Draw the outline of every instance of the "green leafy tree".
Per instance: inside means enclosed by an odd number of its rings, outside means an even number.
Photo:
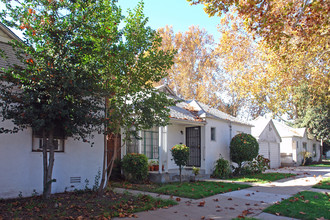
[[[187,165],[189,158],[189,147],[183,144],[179,144],[172,147],[171,151],[173,159],[175,163],[175,164],[179,166],[180,176],[180,182],[182,182],[182,167],[186,165]]]
[[[240,172],[243,162],[247,161],[251,161],[256,157],[257,157],[259,149],[259,145],[257,141],[252,135],[244,133],[242,133],[237,135],[231,140],[230,147],[230,157],[232,161],[238,164],[238,171]]]
[[[93,17],[97,10],[92,1],[79,1],[67,1],[17,1],[14,8],[11,1],[4,1],[6,8],[1,11],[1,21],[10,27],[24,31],[24,42],[12,42],[13,49],[16,53],[17,59],[21,61],[22,65],[11,65],[1,73],[1,80],[6,83],[1,83],[0,91],[1,107],[1,117],[5,120],[12,120],[15,125],[14,129],[2,128],[1,132],[14,132],[29,127],[43,135],[43,198],[50,198],[52,184],[55,180],[52,177],[54,162],[54,147],[53,140],[56,130],[61,132],[64,136],[77,138],[87,142],[87,137],[93,137],[92,133],[100,129],[104,118],[102,103],[106,92],[103,88],[103,75],[97,70],[98,64],[89,62],[89,56],[94,53],[90,33],[93,33],[95,21]]]
[[[12,120],[15,125],[14,129],[2,128],[0,132],[14,132],[29,127],[43,134],[44,198],[49,198],[51,193],[52,173],[54,162],[54,146],[52,142],[55,130],[59,130],[67,137],[73,137],[88,142],[87,137],[93,137],[93,132],[98,131],[106,134],[110,133],[119,134],[121,125],[125,130],[125,137],[129,137],[132,127],[139,129],[151,127],[156,124],[165,125],[168,121],[168,109],[164,107],[171,103],[164,94],[155,92],[152,88],[152,82],[159,80],[166,75],[166,70],[171,64],[172,52],[165,53],[156,49],[161,40],[147,25],[142,12],[143,6],[142,2],[125,20],[126,24],[122,30],[118,30],[118,25],[123,19],[120,8],[116,6],[116,1],[104,1],[84,0],[32,1],[15,1],[15,8],[11,1],[3,1],[7,7],[1,11],[1,21],[10,27],[24,31],[24,42],[13,42],[12,46],[22,65],[10,65],[0,76],[3,82],[0,86],[1,116],[4,120]],[[100,187],[103,191],[104,176],[103,172]]]
[[[147,26],[148,19],[143,15],[143,3],[139,3],[134,10],[129,10],[127,17],[123,19],[124,25],[118,37],[117,43],[111,49],[106,45],[114,39],[108,31],[108,27],[112,25],[113,21],[111,18],[101,20],[99,29],[104,37],[100,40],[96,38],[99,52],[96,58],[98,62],[102,64],[100,71],[105,72],[107,77],[105,85],[110,94],[107,97],[106,107],[107,111],[106,120],[107,133],[116,136],[122,133],[122,146],[115,145],[114,148],[115,153],[130,140],[132,136],[138,137],[137,131],[151,128],[155,126],[164,126],[168,124],[169,118],[169,109],[165,107],[174,105],[173,101],[168,99],[165,94],[157,91],[153,88],[153,83],[158,82],[167,75],[167,71],[173,63],[174,52],[170,50],[166,52],[160,49],[161,39],[156,31]],[[106,180],[108,180],[111,174],[116,154],[111,158],[106,158],[106,148],[105,146],[103,169],[103,173],[99,190],[100,195],[106,186]],[[99,14],[100,17],[106,18],[110,15],[106,13],[103,15]],[[110,163],[106,164],[107,159]]]

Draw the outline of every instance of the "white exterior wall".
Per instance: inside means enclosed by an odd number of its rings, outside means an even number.
[[[281,163],[287,164],[291,163],[296,162],[296,151],[294,146],[292,146],[296,144],[295,141],[294,143],[291,137],[282,137],[282,142],[280,144],[280,153],[283,154],[292,154],[292,156],[290,157],[285,157],[281,156]]]
[[[167,126],[167,144],[168,152],[167,157],[168,169],[178,169],[178,167],[174,162],[173,158],[170,151],[173,146],[179,144],[185,144],[185,127],[184,125],[176,124],[172,124]],[[181,135],[181,130],[184,133],[182,134]]]
[[[173,158],[170,151],[173,146],[177,144],[186,144],[186,128],[189,127],[193,127],[200,126],[201,128],[201,165],[200,169],[203,170],[205,169],[205,127],[202,125],[197,124],[195,125],[189,125],[185,124],[175,123],[176,124],[172,124],[167,127],[167,149],[168,147],[167,154],[167,158],[168,168],[169,172],[173,171],[177,172],[178,168],[178,167],[174,162]],[[180,134],[182,130],[183,134]]]
[[[26,129],[15,134],[0,134],[0,198],[6,198],[17,197],[20,192],[25,196],[31,196],[34,190],[41,194],[43,186],[43,163],[42,152],[32,152],[32,129]],[[94,186],[94,179],[98,172],[102,168],[103,150],[103,146],[104,140],[103,135],[95,134],[93,141],[96,144],[92,147],[88,144],[81,141],[76,141],[71,138],[65,140],[64,152],[55,152],[55,157],[53,173],[53,179],[56,179],[56,182],[52,183],[52,193],[64,192],[65,190],[82,189],[85,187],[85,179],[89,179],[89,187]],[[81,177],[81,183],[70,183],[70,177]],[[0,122],[0,127],[4,126],[8,127],[12,124],[8,121]]]
[[[258,139],[259,147],[259,154],[262,155],[270,160],[270,168],[276,168],[280,167],[281,163],[280,148],[280,144],[281,140],[279,135],[277,134],[275,126],[274,127],[272,123],[268,123],[267,125],[260,135]]]
[[[229,123],[213,119],[207,119],[207,123],[205,127],[205,162],[206,174],[212,174],[215,163],[221,156],[226,160],[230,160],[229,155],[230,134],[230,130]],[[215,141],[211,141],[211,127],[215,127]]]
[[[212,119],[207,117],[207,123],[205,127],[205,168],[206,174],[212,174],[214,167],[216,161],[222,156],[226,160],[230,161],[230,152],[229,148],[231,139],[237,134],[241,132],[251,134],[251,127],[246,125],[242,125],[221,120]],[[216,128],[216,137],[215,141],[211,141],[211,127]],[[230,127],[231,124],[231,129]]]
[[[321,157],[321,153],[320,151],[321,147],[321,143],[314,138],[315,139],[309,140],[308,141],[308,145],[310,149],[311,154],[312,152],[312,157],[313,161],[319,161],[320,157]],[[313,147],[314,143],[316,146],[316,156],[314,156],[313,151]]]

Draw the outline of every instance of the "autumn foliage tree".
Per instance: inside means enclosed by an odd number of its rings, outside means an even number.
[[[218,66],[214,49],[215,46],[213,36],[207,33],[205,29],[201,29],[197,26],[193,26],[189,27],[189,30],[183,33],[179,32],[174,34],[172,27],[166,26],[166,27],[158,29],[158,32],[163,39],[161,48],[164,50],[176,50],[177,54],[175,55],[174,62],[168,75],[162,82],[167,84],[175,91],[185,99],[194,99],[214,107],[218,107],[222,105],[221,100],[218,95],[221,89],[220,78],[221,76],[218,71]]]
[[[320,105],[325,105],[328,109],[330,106],[330,99],[329,84],[330,80],[329,67],[330,54],[329,49],[330,37],[330,2],[325,0],[309,1],[300,0],[276,1],[277,0],[265,1],[260,0],[254,1],[212,0],[187,0],[193,4],[204,4],[204,11],[211,16],[225,16],[229,13],[244,21],[244,28],[246,32],[250,34],[258,44],[263,57],[264,64],[262,69],[254,74],[247,74],[244,78],[250,78],[248,81],[243,78],[242,83],[238,80],[238,86],[241,86],[242,91],[247,91],[255,85],[257,85],[254,96],[263,98],[266,93],[268,97],[263,100],[257,100],[262,105],[274,112],[280,114],[287,113],[293,118],[300,118],[298,112],[302,112],[297,103],[301,102],[296,94],[302,84],[307,86],[307,92],[305,93],[307,104],[311,106]],[[234,8],[235,13],[232,12]]]

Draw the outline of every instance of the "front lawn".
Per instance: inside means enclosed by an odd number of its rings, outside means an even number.
[[[157,199],[144,195],[134,196],[127,194],[116,194],[108,191],[103,197],[98,197],[94,192],[80,192],[78,193],[65,193],[52,195],[51,199],[44,201],[40,196],[34,197],[16,199],[0,200],[0,219],[92,219],[99,219],[117,217],[136,217],[135,212],[150,210],[163,207],[165,208],[177,204],[177,202],[170,200],[165,200]]]
[[[179,183],[157,184],[131,184],[127,182],[116,182],[112,183],[112,187],[117,187],[129,189],[133,189],[143,191],[153,192],[155,193],[171,195],[181,197],[196,199],[208,197],[217,194],[228,192],[250,187],[249,185],[237,184],[232,183],[214,182],[208,182],[199,181],[195,182],[185,182],[181,184]]]
[[[330,164],[311,164],[313,165],[309,165],[307,166],[314,167],[330,167]]]
[[[243,182],[249,182],[262,183],[266,183],[293,176],[296,176],[296,174],[286,173],[262,173],[258,174],[255,174],[247,175],[239,177],[234,177],[226,180],[229,180]]]
[[[313,186],[313,188],[326,189],[330,189],[330,177],[322,179],[319,183]]]
[[[290,198],[269,207],[262,211],[278,215],[285,216],[300,219],[321,219],[323,216],[323,219],[330,219],[330,201],[329,203],[330,196],[325,194],[307,191],[303,191]]]

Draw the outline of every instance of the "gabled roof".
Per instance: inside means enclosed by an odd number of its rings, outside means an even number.
[[[281,140],[281,137],[278,131],[277,130],[275,125],[272,119],[263,117],[262,116],[258,116],[257,118],[249,122],[255,126],[253,128],[252,126],[251,133],[252,135],[258,138],[262,133],[268,126],[268,125],[272,124],[275,129],[274,128],[275,133],[280,137]]]
[[[8,40],[9,41],[13,39],[20,41],[22,40],[8,28],[4,25],[1,22],[0,24],[0,32],[2,32],[9,37],[0,36],[0,48],[4,53],[7,58],[5,60],[4,58],[0,56],[0,71],[2,68],[6,68],[10,65],[16,64],[17,65],[22,65],[22,64],[17,58],[14,51],[13,50],[12,46],[8,44]]]
[[[169,84],[165,84],[155,87],[156,90],[163,92],[172,98],[179,100],[183,100],[182,99],[178,97],[176,93],[167,85]]]
[[[281,137],[304,137],[306,130],[306,128],[293,128],[282,123],[274,120],[274,124],[279,133]]]
[[[0,21],[0,30],[4,32],[6,34],[7,34],[10,39],[14,39],[20,41],[22,41],[16,34],[3,24]],[[7,43],[6,39],[2,38],[0,38],[0,42],[2,42]]]
[[[206,118],[215,118],[213,119],[228,121],[252,127],[253,125],[249,124],[249,123],[237,118],[225,113],[218,110],[195,100],[190,101],[186,101],[180,98],[171,90],[167,84],[165,84],[154,88],[166,93],[169,97],[174,98],[178,100],[176,106],[170,106],[170,118],[175,119],[186,120],[196,122],[205,122]]]
[[[236,117],[234,117],[217,109],[211,107],[207,105],[202,103],[195,100],[189,102],[188,107],[190,107],[194,110],[198,112],[199,117],[206,118],[213,118],[215,119],[228,121],[240,124],[245,125],[252,127],[253,125],[247,122]]]

